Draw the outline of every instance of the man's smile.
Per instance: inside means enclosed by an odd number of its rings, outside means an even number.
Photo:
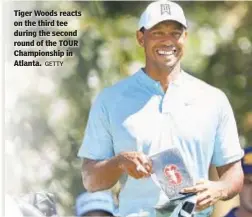
[[[163,47],[156,49],[156,53],[161,56],[166,56],[175,55],[177,52],[177,50],[175,46],[167,46]]]

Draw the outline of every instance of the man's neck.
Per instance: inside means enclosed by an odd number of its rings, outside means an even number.
[[[249,212],[242,207],[239,207],[235,212],[235,216],[238,217],[251,217],[252,215],[252,213],[250,212]]]
[[[150,64],[148,65],[147,63],[144,69],[145,73],[149,76],[154,80],[159,81],[164,91],[166,92],[171,81],[175,80],[181,72],[181,70],[180,63],[177,63],[174,68],[162,67],[164,68],[158,67],[156,67]]]

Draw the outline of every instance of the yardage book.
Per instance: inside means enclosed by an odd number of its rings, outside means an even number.
[[[164,192],[171,202],[172,201],[182,199],[190,195],[186,194],[181,194],[180,192],[183,188],[188,187],[193,185],[193,177],[190,173],[180,152],[178,148],[173,147],[161,152],[154,155],[150,156],[153,166],[154,177],[152,176],[154,181]]]

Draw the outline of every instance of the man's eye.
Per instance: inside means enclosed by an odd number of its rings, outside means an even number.
[[[181,35],[181,33],[179,32],[173,32],[172,34],[175,38],[179,38]]]
[[[165,34],[162,32],[153,32],[152,34],[155,36],[161,36]]]

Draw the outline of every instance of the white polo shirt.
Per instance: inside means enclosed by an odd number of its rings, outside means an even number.
[[[241,159],[243,155],[239,142],[236,124],[231,106],[225,94],[220,90],[211,86],[200,80],[182,71],[179,77],[170,84],[168,89],[165,94],[159,82],[155,81],[146,74],[141,69],[133,75],[108,88],[104,89],[97,98],[91,109],[82,146],[80,148],[78,157],[99,160],[108,159],[124,151],[139,151],[149,155],[156,153],[172,146],[178,147],[183,155],[190,170],[196,181],[200,179],[208,179],[208,170],[211,163],[217,166],[222,166]],[[156,216],[156,212],[153,207],[161,200],[161,191],[154,183],[151,178],[145,178],[137,180],[126,175],[121,177],[122,188],[119,199],[119,215],[124,216],[142,213],[146,213],[150,216]],[[199,216],[208,216],[212,209],[208,209],[196,215]]]

